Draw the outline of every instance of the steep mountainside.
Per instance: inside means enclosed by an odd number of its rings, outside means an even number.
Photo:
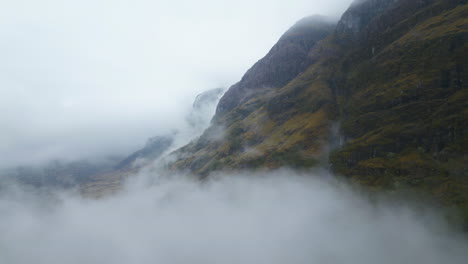
[[[335,90],[343,134],[346,138],[346,144],[330,156],[337,172],[353,177],[369,185],[390,187],[400,184],[424,188],[446,201],[466,207],[468,182],[467,167],[467,107],[468,97],[466,77],[468,76],[468,7],[465,1],[395,1],[388,10],[373,18],[368,25],[360,30],[352,43],[346,44],[351,49],[342,61]],[[353,17],[352,11],[344,16]]]
[[[180,159],[171,165],[173,169],[186,169],[203,176],[220,169],[273,168],[282,166],[307,167],[330,164],[335,171],[366,185],[378,188],[394,188],[400,186],[410,186],[432,194],[446,204],[462,208],[468,216],[468,158],[467,154],[468,94],[468,5],[466,0],[369,0],[354,2],[335,27],[314,18],[301,21],[287,32],[265,57],[252,67],[239,82],[231,87],[221,100],[211,126],[199,139],[177,151]]]

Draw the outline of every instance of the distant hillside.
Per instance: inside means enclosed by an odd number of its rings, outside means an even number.
[[[35,188],[64,189],[75,188],[85,183],[90,181],[97,175],[111,171],[118,161],[118,158],[108,158],[96,161],[85,161],[87,160],[67,162],[69,161],[52,161],[44,165],[30,166],[20,166],[12,168],[0,170],[0,190],[2,185],[14,183],[25,186],[30,186]]]

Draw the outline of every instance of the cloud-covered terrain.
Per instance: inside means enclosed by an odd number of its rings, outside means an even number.
[[[0,201],[0,263],[117,263],[153,263],[168,264],[191,263],[252,263],[261,264],[290,263],[375,264],[413,263],[417,264],[464,263],[468,255],[468,244],[460,234],[449,228],[442,218],[425,206],[404,206],[395,199],[371,199],[357,190],[325,173],[298,174],[291,171],[284,170],[265,174],[244,173],[214,178],[202,183],[183,176],[166,178],[158,176],[141,175],[130,182],[124,192],[116,196],[96,201],[83,199],[68,194],[42,196],[16,190],[2,193]]]
[[[147,138],[180,126],[196,94],[206,90],[235,83],[252,64],[264,55],[286,29],[303,16],[314,14],[322,14],[337,17],[349,4],[350,0],[318,1],[314,0],[276,1],[178,1],[174,2],[141,0],[133,1],[90,0],[78,1],[47,0],[43,1],[20,0],[3,2],[0,12],[0,101],[2,132],[0,138],[0,167],[42,162],[54,159],[76,159],[128,154],[142,146]]]

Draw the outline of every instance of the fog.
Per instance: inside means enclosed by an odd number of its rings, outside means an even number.
[[[0,263],[23,263],[154,263],[167,264],[190,263],[270,263],[330,263],[383,264],[406,263],[418,264],[465,263],[468,253],[467,241],[428,206],[409,206],[395,198],[370,198],[364,192],[336,179],[325,172],[295,173],[287,169],[268,173],[255,173],[247,172],[214,177],[204,182],[195,181],[192,177],[183,175],[167,177],[154,173],[132,178],[123,192],[115,196],[99,200],[87,200],[71,194],[42,195],[18,189],[2,193],[0,201]]]
[[[147,138],[179,127],[193,100],[199,92],[218,87],[227,87],[236,82],[251,65],[267,53],[283,32],[303,16],[318,14],[338,17],[352,0],[333,0],[325,2],[316,0],[272,1],[225,1],[203,0],[198,1],[100,0],[67,1],[59,0],[16,0],[2,2],[0,10],[0,102],[2,132],[0,136],[0,167],[44,162],[53,159],[66,159],[71,160],[112,155],[125,155],[143,146]]]
[[[317,13],[337,19],[352,0],[236,1],[83,0],[79,1],[47,0],[15,0],[2,3],[0,10],[0,121],[2,128],[0,135],[0,168],[20,165],[39,164],[55,159],[68,160],[87,159],[95,161],[106,156],[126,155],[143,146],[148,137],[178,132],[170,151],[179,147],[206,127],[214,109],[212,104],[193,114],[192,103],[198,93],[214,88],[227,87],[236,82],[249,67],[264,55],[283,33],[301,17]],[[97,200],[82,197],[77,190],[62,191],[0,181],[0,263],[11,264],[33,263],[90,263],[227,264],[234,263],[383,264],[406,263],[416,264],[465,263],[468,256],[468,243],[463,233],[435,205],[410,200],[399,195],[371,194],[324,171],[299,172],[285,169],[268,172],[219,173],[199,182],[194,175],[169,175],[158,169],[143,169],[138,175],[130,176],[120,192]]]

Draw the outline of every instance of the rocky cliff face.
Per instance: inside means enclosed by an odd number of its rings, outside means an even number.
[[[421,188],[450,204],[454,204],[466,208],[468,197],[466,191],[468,185],[466,145],[467,119],[466,111],[468,99],[466,78],[468,75],[467,54],[468,7],[465,1],[409,1],[402,0],[392,2],[387,9],[370,19],[368,24],[363,26],[353,44],[347,43],[350,49],[340,62],[341,70],[334,76],[339,78],[335,88],[337,105],[342,134],[346,137],[346,144],[331,155],[331,161],[335,170],[369,186],[392,188],[396,186],[407,186]]]
[[[179,158],[171,168],[187,169],[197,174],[206,175],[217,169],[272,168],[283,166],[306,167],[330,164],[335,171],[368,186],[391,189],[400,186],[409,186],[432,194],[446,204],[463,208],[468,215],[467,135],[468,69],[468,5],[466,0],[367,0],[354,3],[335,27],[315,19],[302,21],[285,34],[269,53],[246,73],[240,82],[231,87],[221,100],[211,127],[196,141],[177,151]]]

